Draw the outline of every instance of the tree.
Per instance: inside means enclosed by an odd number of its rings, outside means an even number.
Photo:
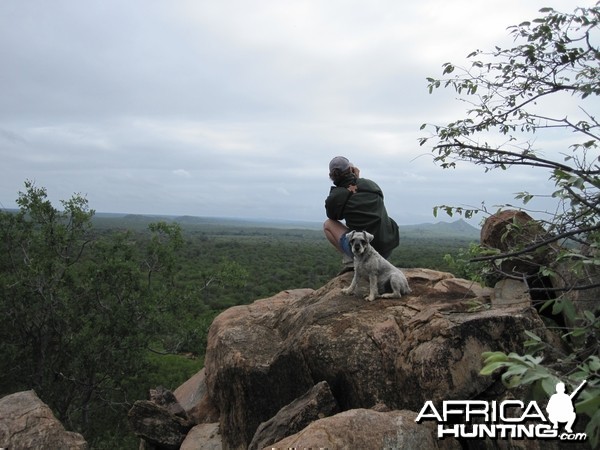
[[[564,299],[567,292],[587,290],[600,287],[600,163],[599,152],[600,123],[596,116],[600,89],[600,2],[593,7],[578,7],[571,13],[562,13],[550,8],[542,8],[542,17],[509,28],[516,44],[510,48],[497,47],[491,52],[475,51],[467,57],[472,61],[470,67],[462,68],[449,63],[443,64],[443,79],[428,78],[430,93],[441,87],[452,88],[469,107],[464,118],[445,125],[423,125],[422,129],[431,128],[432,135],[420,139],[421,146],[433,142],[433,159],[445,169],[453,168],[462,161],[482,166],[488,171],[523,166],[546,171],[554,187],[548,192],[538,193],[522,192],[517,195],[525,211],[531,201],[542,197],[556,200],[555,209],[545,213],[535,212],[547,232],[539,234],[534,241],[502,252],[489,252],[475,258],[471,262],[489,262],[495,271],[501,271],[499,262],[508,257],[530,259],[535,251],[546,249],[555,257],[540,264],[538,275],[563,279],[554,290],[559,296],[543,306],[553,305],[553,312],[565,314],[569,326],[562,333],[567,351],[545,343],[536,335],[529,333],[528,354],[521,355],[492,352],[484,354],[485,365],[481,373],[490,375],[503,368],[502,379],[508,387],[531,384],[534,394],[541,399],[552,393],[557,380],[569,381],[572,390],[586,378],[589,382],[577,405],[577,411],[590,417],[586,431],[593,447],[600,443],[600,372],[599,345],[600,323],[597,312],[585,311],[576,316],[570,302]],[[556,140],[557,136],[567,143],[558,154],[536,148],[536,139]],[[441,209],[449,214],[460,213],[470,217],[486,208],[466,208],[441,205],[434,208],[434,214]],[[569,100],[578,107],[571,111],[562,110],[556,99]],[[568,272],[577,276],[563,276],[558,268],[566,264]],[[520,232],[516,223],[511,231]],[[592,308],[598,310],[598,300]]]
[[[183,242],[180,225],[176,223],[167,223],[162,221],[155,223],[151,223],[148,228],[152,235],[150,242],[147,247],[145,263],[148,273],[148,285],[150,288],[152,281],[152,274],[156,272],[163,272],[172,288],[174,282],[173,278],[175,270],[175,253],[182,248]]]
[[[594,110],[600,90],[600,60],[599,37],[600,9],[597,5],[591,8],[578,8],[571,14],[557,12],[551,8],[542,9],[543,17],[508,28],[518,45],[507,49],[497,47],[491,52],[475,51],[467,57],[472,60],[470,67],[461,68],[449,63],[443,65],[444,79],[428,78],[430,93],[443,86],[453,88],[470,107],[466,117],[445,125],[422,125],[433,130],[433,135],[421,138],[421,145],[433,142],[434,159],[444,169],[456,167],[457,162],[467,162],[483,166],[486,171],[522,166],[545,170],[556,188],[551,192],[538,193],[522,192],[515,197],[523,202],[523,209],[534,198],[552,198],[556,200],[556,209],[540,217],[549,234],[527,248],[515,249],[513,256],[525,255],[541,247],[568,240],[579,245],[575,246],[564,245],[565,251],[555,259],[568,258],[574,261],[577,271],[589,266],[600,266],[598,247],[600,243],[600,162],[598,158],[598,144],[600,125]],[[535,140],[544,137],[551,139],[558,136],[569,141],[561,153],[549,156],[536,148]],[[469,217],[483,209],[468,209],[442,205],[434,208],[434,213],[441,209],[449,213],[463,213]],[[578,101],[578,109],[569,113],[557,108],[556,98]],[[583,282],[564,289],[584,289],[598,286],[583,277]],[[477,258],[477,260],[496,260],[504,258],[506,253]],[[553,271],[553,267],[543,267],[544,271]]]
[[[94,234],[91,222],[94,211],[89,209],[87,200],[78,194],[62,204],[62,212],[55,208],[48,199],[46,190],[28,181],[18,199],[19,212],[0,211],[0,317],[4,318],[0,332],[0,393],[8,393],[18,389],[33,389],[51,407],[66,426],[81,432],[88,438],[103,432],[97,428],[107,425],[106,417],[116,417],[111,411],[118,410],[117,420],[111,424],[113,428],[124,418],[130,402],[139,395],[139,388],[132,380],[145,370],[147,349],[151,341],[156,338],[158,303],[162,300],[149,283],[151,273],[173,267],[172,253],[181,239],[176,227],[153,225],[152,232],[165,234],[154,238],[148,248],[148,259],[145,264],[139,249],[128,233],[114,233],[100,237]]]

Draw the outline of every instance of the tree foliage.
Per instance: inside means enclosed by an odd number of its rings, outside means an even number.
[[[483,353],[484,365],[480,373],[484,375],[491,375],[500,369],[503,370],[501,378],[506,387],[513,388],[521,386],[528,386],[536,399],[546,399],[555,393],[555,388],[558,382],[566,382],[569,386],[569,392],[574,392],[578,386],[584,383],[585,387],[574,401],[575,412],[587,416],[588,420],[585,430],[591,448],[596,448],[600,443],[600,370],[600,357],[596,354],[592,354],[585,358],[577,358],[575,354],[569,354],[554,346],[545,342],[537,335],[531,332],[526,332],[529,339],[525,343],[527,350],[524,355],[497,351]],[[568,334],[576,334],[580,336],[597,334],[600,328],[600,322],[588,312],[575,328],[561,336],[566,339]],[[548,364],[547,354],[552,354],[555,363]],[[565,374],[565,366],[571,369]]]
[[[444,168],[453,168],[461,161],[483,166],[486,171],[524,166],[546,171],[554,186],[553,191],[539,193],[521,192],[515,197],[523,202],[523,210],[535,198],[554,198],[556,208],[538,216],[549,233],[530,248],[520,249],[521,255],[557,242],[568,240],[579,244],[556,259],[568,257],[579,266],[600,266],[598,247],[600,243],[600,162],[598,158],[600,124],[596,116],[597,98],[600,93],[600,7],[589,8],[578,7],[573,13],[562,13],[550,8],[541,9],[542,17],[509,28],[516,44],[510,48],[496,47],[493,52],[476,51],[470,54],[471,66],[463,68],[447,63],[443,65],[443,79],[428,78],[430,92],[441,87],[454,89],[469,107],[464,118],[445,125],[422,125],[432,130],[432,135],[420,139],[421,146],[433,142],[434,160]],[[441,205],[434,209],[471,216],[483,210]],[[558,141],[565,146],[558,152],[535,148],[540,138],[547,142]],[[480,259],[487,260],[499,259],[505,255],[492,255]],[[578,106],[570,110],[563,110],[565,104]]]
[[[490,375],[503,368],[502,379],[509,388],[524,385],[533,387],[533,395],[546,399],[559,379],[574,387],[587,378],[588,385],[577,406],[577,411],[590,416],[586,431],[593,447],[600,441],[600,413],[598,402],[600,366],[598,357],[600,321],[594,312],[577,310],[564,294],[579,290],[587,290],[600,287],[600,167],[599,151],[600,124],[596,115],[600,90],[600,2],[593,7],[578,7],[571,13],[563,13],[550,8],[543,8],[541,17],[509,28],[515,44],[509,48],[496,47],[491,53],[478,50],[469,55],[470,67],[458,67],[450,63],[443,64],[443,79],[428,78],[430,93],[441,87],[453,89],[468,106],[465,117],[445,125],[423,125],[421,129],[430,129],[432,134],[420,140],[421,145],[433,143],[434,160],[444,169],[455,168],[461,161],[482,166],[486,172],[523,166],[545,171],[553,186],[548,193],[519,192],[516,196],[526,211],[532,201],[540,198],[554,199],[554,209],[534,212],[547,232],[535,237],[534,241],[502,252],[479,248],[479,254],[472,262],[500,262],[507,257],[528,259],[541,250],[555,256],[539,264],[539,276],[561,277],[562,287],[553,289],[561,295],[543,304],[543,308],[551,308],[553,313],[562,315],[567,326],[561,329],[562,348],[547,344],[530,332],[527,355],[492,352],[484,354],[485,364],[482,374]],[[439,205],[434,209],[470,216],[486,209]],[[564,146],[557,151],[537,148],[538,142],[553,143]],[[515,222],[508,231],[526,232]],[[501,271],[499,264],[490,264],[497,271]]]
[[[116,233],[103,237],[95,236],[90,223],[95,211],[89,209],[86,198],[76,195],[62,203],[62,210],[56,209],[47,198],[47,191],[27,181],[25,192],[21,192],[17,201],[20,209],[17,213],[0,211],[0,312],[3,322],[0,332],[0,383],[3,393],[21,389],[34,389],[43,400],[49,404],[66,426],[90,436],[106,414],[114,409],[126,412],[132,388],[136,397],[140,391],[130,381],[147,368],[145,354],[150,343],[161,329],[157,313],[165,292],[152,289],[149,274],[173,266],[173,250],[180,239],[176,228],[156,224],[150,229],[154,235],[144,265],[138,249],[127,233]]]

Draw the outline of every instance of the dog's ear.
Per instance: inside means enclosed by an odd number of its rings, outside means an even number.
[[[371,234],[365,231],[363,232],[366,239],[369,243],[374,239],[374,235]]]
[[[346,235],[348,241],[352,240],[353,236],[355,232],[354,230],[347,232]]]

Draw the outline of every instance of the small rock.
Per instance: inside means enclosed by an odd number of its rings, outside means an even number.
[[[151,444],[167,450],[178,450],[191,427],[191,422],[171,413],[165,408],[151,401],[143,401],[136,401],[128,414],[128,419],[130,424],[136,435]]]
[[[63,426],[56,418],[48,406],[41,401],[34,391],[23,391],[0,398],[0,448],[14,450],[47,449],[84,450],[89,447],[81,434],[66,431]]]

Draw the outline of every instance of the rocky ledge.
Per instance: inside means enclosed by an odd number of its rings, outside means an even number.
[[[283,447],[374,448],[414,448],[410,443],[418,440],[420,448],[461,448],[454,439],[437,439],[430,424],[416,424],[414,418],[427,400],[436,402],[453,399],[489,399],[496,395],[499,384],[494,378],[478,375],[482,365],[481,354],[487,350],[522,352],[526,329],[544,334],[544,325],[529,300],[521,298],[511,301],[497,297],[500,293],[446,273],[423,269],[404,270],[413,292],[402,298],[367,302],[361,297],[343,295],[340,290],[351,282],[351,273],[337,277],[318,290],[302,289],[286,291],[248,305],[230,308],[215,319],[209,332],[204,370],[174,393],[185,412],[190,425],[181,436],[181,449],[221,448],[235,449]],[[153,448],[161,448],[161,443],[152,439]],[[181,413],[174,420],[181,422]]]

